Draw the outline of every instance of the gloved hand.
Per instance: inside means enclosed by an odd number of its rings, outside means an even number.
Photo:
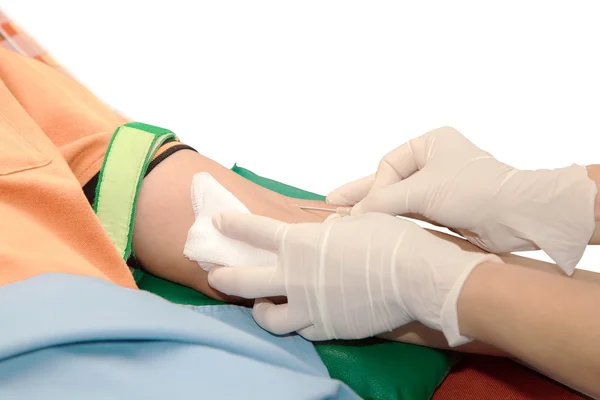
[[[490,252],[499,253],[542,249],[570,276],[582,256],[595,228],[594,202],[597,191],[596,185],[588,176],[585,168],[577,165],[561,169],[528,171],[518,170],[495,159],[488,153],[478,148],[456,130],[446,127],[437,129],[404,144],[384,156],[375,175],[347,184],[331,192],[327,197],[328,203],[344,206],[354,206],[350,214],[355,215],[373,211],[397,215],[417,214],[427,219],[454,229],[475,245]]]
[[[255,320],[265,329],[277,334],[283,334],[296,331],[309,340],[350,339],[369,337],[401,326],[415,320],[444,333],[451,345],[461,345],[469,340],[460,335],[457,317],[457,299],[463,283],[474,267],[487,260],[502,262],[496,255],[465,252],[454,244],[443,241],[410,221],[379,213],[371,213],[356,217],[348,216],[325,224],[315,223],[288,224],[261,216],[229,213],[216,215],[212,222],[224,235],[276,253],[278,257],[277,265],[249,267],[220,267],[209,271],[208,280],[212,287],[226,294],[249,298],[287,296],[288,304],[276,305],[265,299],[257,300],[253,312]]]

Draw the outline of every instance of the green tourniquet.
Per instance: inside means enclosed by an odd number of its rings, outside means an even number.
[[[173,133],[164,129],[140,123],[134,122],[118,127],[112,137],[100,172],[93,208],[109,236],[115,245],[120,255],[127,261],[132,252],[132,245],[133,223],[140,186],[149,164],[159,147],[167,140],[176,137]],[[142,276],[142,271],[137,269],[132,271],[136,283]]]
[[[460,357],[458,353],[437,350],[414,345],[375,339],[354,341],[339,341],[315,343],[316,348],[332,378],[338,379],[346,383],[360,396],[365,399],[390,400],[394,399],[413,400],[428,400]],[[196,291],[146,273],[138,283],[140,289],[147,290],[175,303],[200,306],[226,304],[208,297]],[[324,196],[312,193],[259,176],[248,170],[235,165],[233,171],[255,183],[286,196],[302,199],[324,200]]]

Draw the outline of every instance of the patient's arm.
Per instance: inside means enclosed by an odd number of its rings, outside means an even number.
[[[217,292],[208,285],[206,272],[195,263],[184,257],[183,252],[188,232],[194,221],[194,217],[191,204],[190,189],[193,175],[200,172],[208,172],[239,199],[251,212],[288,222],[321,222],[330,214],[302,210],[292,205],[296,203],[320,206],[326,206],[323,202],[291,199],[258,186],[217,163],[201,155],[191,151],[180,151],[168,158],[156,167],[143,182],[136,211],[133,242],[136,255],[148,270],[158,276],[193,288],[211,297],[232,302],[240,300],[230,298]],[[382,336],[390,339],[440,348],[447,348],[447,342],[441,333],[428,328],[418,323],[412,323]],[[502,257],[507,262],[556,274],[563,274],[555,265],[512,255],[507,255]],[[471,343],[458,349],[463,351],[502,355],[498,350],[481,343]],[[457,244],[465,250],[482,251],[465,240],[438,232],[434,232],[437,236]],[[578,270],[574,273],[574,279],[581,279],[600,283],[600,274]]]
[[[253,213],[267,216],[287,222],[322,222],[329,213],[309,212],[292,205],[293,203],[312,204],[323,204],[312,201],[293,200],[261,187],[240,176],[212,160],[192,151],[184,150],[172,155],[159,164],[144,180],[140,192],[135,217],[133,241],[136,256],[150,272],[165,279],[191,287],[211,297],[231,302],[235,300],[212,289],[207,283],[207,273],[194,262],[184,257],[183,252],[188,232],[194,221],[194,216],[191,203],[191,184],[193,175],[202,172],[208,172],[222,185],[231,192]]]

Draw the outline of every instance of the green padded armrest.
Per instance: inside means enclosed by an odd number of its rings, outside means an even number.
[[[232,169],[232,171],[256,184],[288,197],[309,200],[325,200],[324,196],[310,192],[266,178],[258,175],[244,168],[240,167],[235,164]]]
[[[357,341],[338,341],[315,343],[316,348],[332,378],[343,381],[364,399],[390,400],[394,399],[415,400],[425,400],[430,399],[438,385],[440,384],[459,357],[457,353],[442,351],[414,345],[373,339]],[[196,306],[226,304],[210,298],[192,289],[167,281],[146,272],[138,283],[139,288],[156,294],[174,303],[195,305]],[[312,193],[259,176],[248,170],[235,165],[232,170],[242,176],[264,187],[289,197],[303,199],[324,200],[323,196]]]
[[[370,339],[370,340],[315,343],[315,348],[329,371],[331,377],[343,381],[364,399],[430,399],[436,389],[442,382],[451,368],[461,357],[458,353],[441,351],[430,348],[403,343],[387,341],[382,339]]]

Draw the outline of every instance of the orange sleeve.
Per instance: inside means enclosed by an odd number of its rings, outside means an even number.
[[[90,180],[100,169],[109,142],[115,128],[130,121],[109,107],[73,78],[37,60],[23,56],[6,49],[0,48],[0,77],[14,97],[57,148],[82,186]],[[163,151],[179,143],[171,142],[162,147],[155,156],[159,156]]]
[[[14,85],[9,90],[9,83],[0,80],[0,194],[0,220],[2,224],[0,231],[0,285],[30,278],[44,273],[64,273],[90,276],[110,281],[129,288],[136,288],[129,270],[97,218],[84,195],[78,182],[58,148],[30,115],[17,97],[13,95]],[[0,50],[0,69],[5,72],[5,52]]]

